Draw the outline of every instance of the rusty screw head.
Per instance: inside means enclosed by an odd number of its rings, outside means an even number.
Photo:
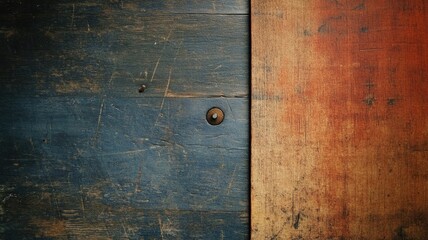
[[[214,125],[218,125],[222,123],[224,119],[224,113],[221,109],[217,107],[214,107],[207,111],[206,118],[209,124]]]
[[[143,93],[145,91],[146,87],[146,85],[142,84],[144,85],[141,85],[139,89],[139,93]]]

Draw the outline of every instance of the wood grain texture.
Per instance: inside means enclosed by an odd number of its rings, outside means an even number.
[[[58,4],[52,7],[34,6],[35,10],[17,15],[12,11],[0,16],[0,62],[2,66],[0,81],[4,86],[0,91],[2,95],[14,96],[18,95],[39,96],[89,96],[106,93],[116,97],[162,97],[165,93],[165,86],[172,79],[166,94],[172,97],[201,97],[208,96],[243,97],[248,95],[249,56],[249,27],[248,15],[167,14],[160,12],[139,12],[140,8],[130,9],[118,9],[107,4],[100,4],[89,7],[77,4],[72,6]],[[138,90],[142,84],[147,86],[145,93],[140,95]]]
[[[106,2],[96,0],[78,1],[72,2],[65,0],[60,0],[56,1],[52,0],[24,0],[20,1],[2,0],[2,6],[1,13],[12,14],[31,14],[42,11],[49,10],[53,13],[57,13],[61,16],[60,12],[70,11],[74,8],[76,13],[82,10],[103,10],[107,9],[116,10],[130,10],[135,12],[149,14],[153,13],[170,14],[181,14],[186,13],[193,14],[197,13],[210,14],[228,14],[232,15],[241,14],[248,14],[249,10],[249,2],[244,0],[174,0],[152,1],[139,0],[133,1],[113,0]]]
[[[252,239],[425,239],[428,235],[428,116],[428,83],[427,78],[428,60],[428,9],[424,0],[397,1],[393,0],[371,1],[356,0],[334,1],[320,0],[298,1],[263,1],[253,0],[251,7],[252,64],[251,151],[251,195]]]
[[[244,239],[249,237],[249,34],[248,3],[241,1],[0,1],[0,123],[0,239]],[[221,125],[211,127],[206,120],[206,112],[214,106],[222,108],[226,117]],[[138,92],[143,83],[146,87],[145,92]]]

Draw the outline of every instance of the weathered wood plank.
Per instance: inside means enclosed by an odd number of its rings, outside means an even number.
[[[2,220],[0,236],[5,239],[13,233],[24,236],[69,237],[113,237],[127,233],[132,238],[146,234],[156,238],[159,234],[159,224],[168,229],[169,224],[174,228],[169,239],[207,238],[217,236],[243,237],[248,235],[248,136],[248,100],[236,98],[207,99],[141,98],[60,98],[3,99],[0,103],[0,143],[1,167],[0,174],[0,216]],[[218,106],[224,110],[226,118],[220,126],[212,126],[207,123],[204,113],[213,106]],[[145,225],[143,221],[148,221],[155,226]],[[110,224],[116,228],[106,230]],[[208,231],[211,225],[216,231]],[[119,209],[127,209],[123,214]],[[151,235],[145,231],[154,231]]]
[[[53,1],[31,0],[12,1],[6,0],[0,1],[1,5],[0,14],[15,14],[28,13],[32,14],[36,12],[49,12],[53,15],[63,16],[61,18],[71,19],[72,15],[62,15],[63,11],[77,13],[83,10],[89,10],[93,13],[98,13],[107,10],[121,10],[130,11],[147,14],[160,13],[170,13],[179,14],[188,13],[192,14],[196,13],[215,14],[249,14],[249,2],[242,0],[184,0],[142,1],[124,1],[120,0],[104,1],[95,0],[70,2],[66,0]]]
[[[243,239],[249,236],[248,195],[249,189],[249,101],[249,35],[248,2],[239,0],[199,1],[62,1],[0,1],[0,123],[0,239]],[[215,106],[222,108],[227,116],[220,126],[210,126],[205,119],[207,110]],[[147,87],[143,93],[138,93],[142,83]]]
[[[428,66],[428,10],[423,0],[401,1],[388,0],[382,1],[261,1],[253,0],[251,12],[252,58],[252,102],[251,129],[252,135],[251,190],[252,238],[257,239],[425,239],[428,235],[428,159],[427,145],[428,133],[428,83],[426,79]]]
[[[85,211],[71,209],[61,210],[62,218],[53,217],[58,214],[54,212],[36,211],[42,209],[52,210],[54,206],[47,204],[53,196],[45,193],[42,197],[38,195],[30,195],[24,200],[39,202],[39,207],[35,209],[29,209],[24,212],[20,208],[22,203],[18,204],[14,198],[10,198],[8,206],[18,208],[15,212],[21,214],[14,216],[22,221],[17,226],[15,222],[9,222],[3,230],[2,239],[223,239],[248,239],[248,231],[240,231],[248,228],[248,217],[246,213],[228,212],[188,211],[166,210],[149,210],[126,207],[113,207],[106,205],[94,203],[93,199],[85,199]],[[16,233],[16,229],[23,230]],[[25,224],[26,228],[20,229]]]
[[[0,90],[0,94],[12,97],[17,95],[26,96],[90,96],[100,94],[121,97],[173,96],[177,97],[208,96],[244,96],[248,94],[249,72],[249,52],[248,15],[229,15],[225,16],[213,15],[145,15],[136,11],[114,10],[108,12],[98,11],[90,8],[74,12],[74,21],[49,12],[16,15],[18,16],[5,15],[0,17],[0,83],[4,84]],[[138,90],[142,84],[146,85],[146,91],[141,95]]]

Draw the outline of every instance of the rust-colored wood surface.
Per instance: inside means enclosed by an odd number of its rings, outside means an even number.
[[[336,0],[274,0],[270,1],[252,0],[251,12],[252,38],[252,123],[251,192],[252,239],[428,239],[428,87],[428,7],[424,0],[383,0],[378,1],[350,0],[346,1]]]

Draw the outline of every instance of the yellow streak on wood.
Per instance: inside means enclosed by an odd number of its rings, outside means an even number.
[[[63,236],[67,233],[65,232],[66,228],[66,225],[64,220],[51,220],[33,219],[31,223],[31,225],[35,226],[38,230],[37,235],[37,237],[58,237]]]
[[[59,83],[55,85],[55,91],[58,93],[65,94],[79,92],[85,92],[98,93],[102,90],[101,89],[100,85],[94,82],[87,78],[84,78],[83,81],[69,80],[71,81],[62,81]]]

